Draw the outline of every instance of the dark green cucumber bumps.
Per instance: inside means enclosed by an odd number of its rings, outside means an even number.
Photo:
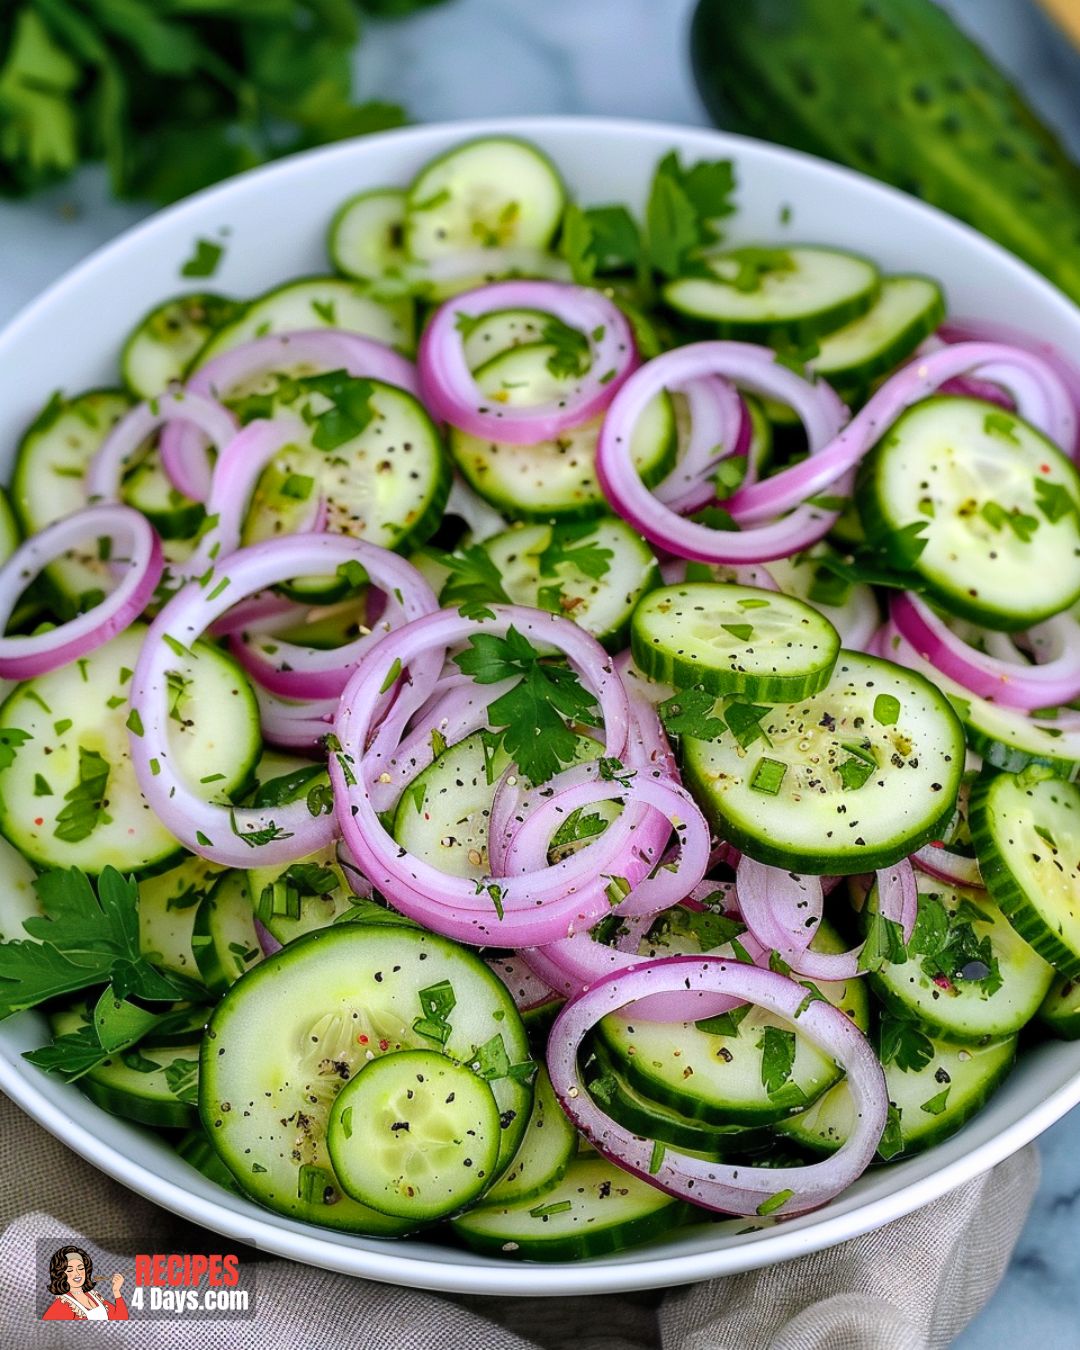
[[[693,24],[691,44],[695,77],[709,113],[720,124],[830,158],[909,191],[968,222],[1039,269],[1074,299],[1080,299],[1080,170],[1010,82],[932,0],[700,0]]]

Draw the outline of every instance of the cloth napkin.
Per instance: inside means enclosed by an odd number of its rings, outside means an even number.
[[[0,1094],[0,1346],[8,1350],[68,1350],[104,1336],[116,1350],[915,1350],[947,1346],[982,1307],[1000,1282],[1038,1182],[1038,1156],[1030,1146],[995,1169],[884,1229],[769,1269],[663,1292],[560,1299],[446,1297],[363,1281],[239,1249],[243,1259],[259,1260],[256,1314],[250,1321],[128,1321],[94,1332],[78,1324],[35,1321],[42,1275],[37,1258],[37,1240],[46,1237],[107,1250],[95,1273],[107,1298],[110,1273],[130,1269],[134,1252],[213,1252],[237,1247],[125,1190],[55,1139]]]

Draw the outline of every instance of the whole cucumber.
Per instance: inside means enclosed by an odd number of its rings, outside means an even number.
[[[1022,257],[1080,303],[1080,169],[1007,78],[933,0],[700,0],[692,25],[691,48],[695,78],[709,113],[719,124],[836,160],[912,193],[962,219]]]

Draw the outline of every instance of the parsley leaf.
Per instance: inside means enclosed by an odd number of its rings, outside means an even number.
[[[11,727],[0,729],[0,770],[9,767],[14,761],[16,750],[22,745],[33,738],[31,733],[19,728]]]
[[[550,542],[539,557],[539,569],[542,576],[553,576],[560,565],[569,564],[590,578],[599,580],[609,572],[614,552],[600,545],[598,541],[588,538],[596,533],[595,522],[584,522],[579,524],[564,524],[553,528]]]
[[[87,839],[99,825],[110,822],[111,818],[105,810],[105,795],[111,768],[108,762],[99,753],[79,746],[79,783],[65,794],[66,805],[59,811],[54,836],[64,842],[75,843]]]
[[[878,1147],[877,1153],[884,1161],[888,1161],[902,1151],[904,1147],[904,1142],[901,1123],[902,1111],[890,1102],[886,1121]]]
[[[667,733],[676,736],[688,736],[703,740],[717,740],[726,733],[727,725],[724,720],[714,715],[717,701],[714,696],[701,689],[693,688],[678,693],[661,703],[657,710]]]
[[[1036,505],[1050,524],[1054,524],[1072,513],[1080,521],[1080,507],[1065,487],[1059,483],[1048,482],[1044,479],[1037,477],[1034,481]]]
[[[932,1041],[913,1021],[884,1011],[881,1016],[879,1047],[881,1062],[886,1065],[894,1062],[902,1072],[919,1072],[933,1060],[935,1052]]]
[[[200,237],[195,243],[193,255],[180,267],[180,275],[189,278],[211,278],[217,270],[224,252],[223,245]]]
[[[859,971],[878,971],[890,964],[904,964],[908,958],[901,925],[876,912],[870,912],[867,916],[867,928],[865,940],[856,965]]]
[[[731,199],[736,185],[732,161],[702,161],[687,169],[683,168],[676,153],[672,151],[660,161],[655,172],[646,209],[647,253],[652,266],[669,280],[694,272],[694,254],[720,237],[716,222],[730,214],[734,208]]]
[[[585,334],[552,315],[544,325],[539,338],[541,343],[551,346],[553,350],[546,363],[547,370],[554,376],[572,378],[586,374],[592,365],[592,355],[589,342]]]
[[[535,786],[549,780],[563,765],[572,761],[576,752],[577,738],[564,719],[595,724],[596,702],[569,667],[544,662],[526,638],[511,625],[504,639],[491,634],[475,634],[470,637],[470,648],[452,658],[462,671],[480,684],[493,684],[512,677],[520,677],[516,685],[487,706],[490,725],[503,730],[503,746],[522,772]]]
[[[757,1047],[762,1050],[761,1073],[761,1082],[771,1097],[775,1094],[790,1080],[796,1052],[796,1036],[794,1032],[768,1026],[764,1030]]]
[[[310,407],[304,409],[304,417],[314,428],[312,443],[318,450],[331,451],[359,436],[374,418],[375,413],[371,403],[374,387],[370,380],[352,377],[343,369],[303,378],[297,382],[303,391],[319,394],[329,400],[331,407],[320,413],[311,412]]]
[[[439,599],[442,605],[459,607],[464,617],[475,619],[488,616],[479,612],[490,603],[513,603],[502,582],[502,573],[488,552],[482,545],[476,543],[449,555],[430,547],[425,550],[428,556],[452,573],[443,584]]]

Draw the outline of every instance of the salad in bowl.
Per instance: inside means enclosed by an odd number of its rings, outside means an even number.
[[[565,1262],[609,1255],[720,1215],[755,1234],[842,1198],[867,1169],[894,1166],[960,1131],[1003,1085],[1023,1041],[1080,1035],[1080,480],[1076,467],[1080,374],[1042,335],[952,316],[934,273],[890,271],[843,243],[802,242],[782,209],[771,233],[747,240],[737,228],[741,182],[731,159],[659,157],[644,206],[579,204],[546,151],[517,135],[486,135],[453,142],[406,181],[349,196],[326,224],[329,270],[241,296],[211,289],[219,242],[202,238],[185,271],[194,281],[131,328],[111,385],[56,393],[23,429],[2,510],[0,680],[0,1016],[43,1010],[50,1036],[24,1057],[109,1112],[152,1129],[210,1183],[294,1224],[371,1239],[431,1234],[501,1261]]]

